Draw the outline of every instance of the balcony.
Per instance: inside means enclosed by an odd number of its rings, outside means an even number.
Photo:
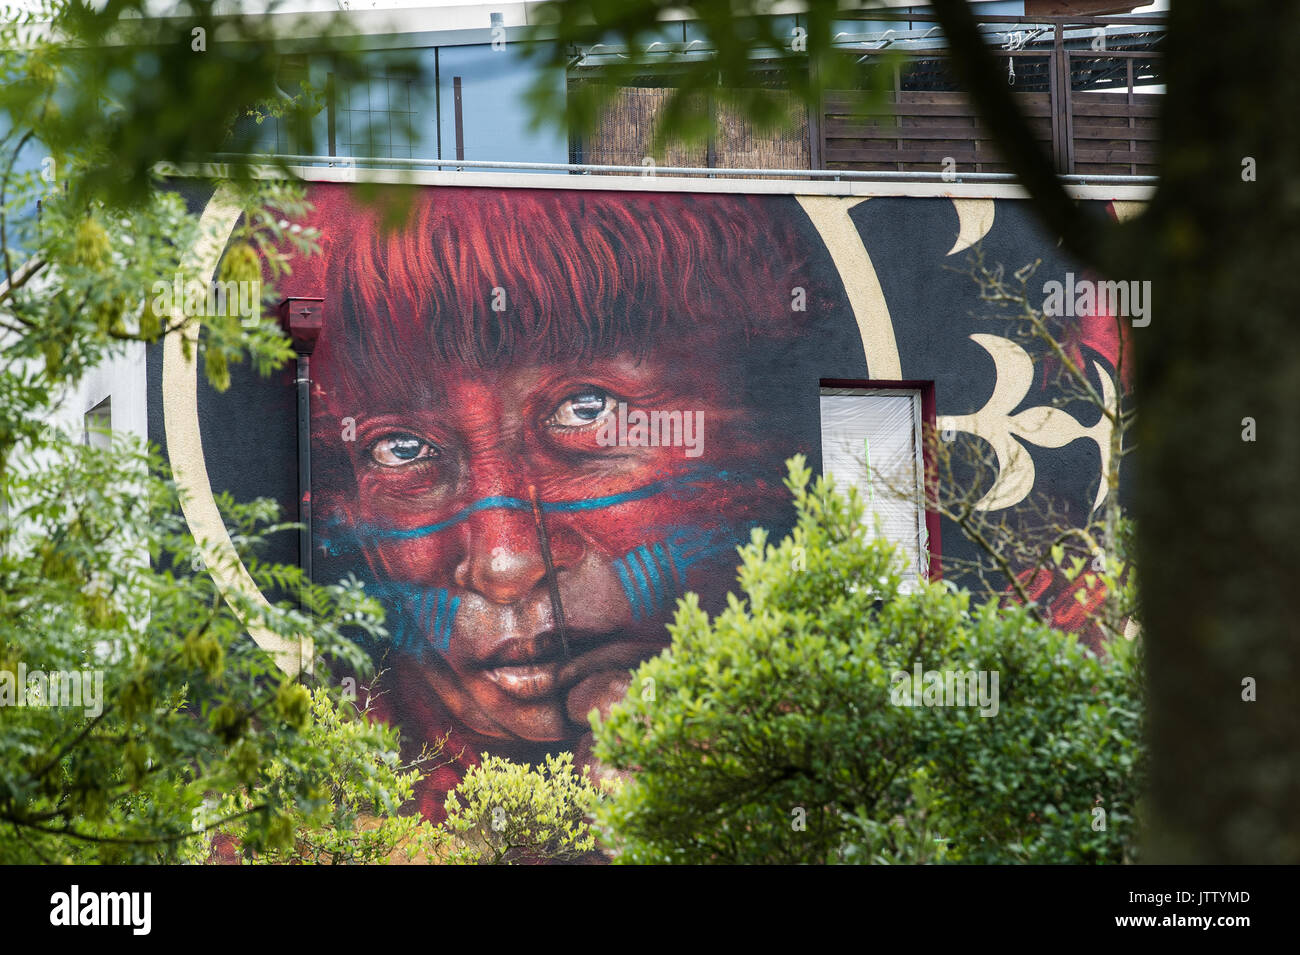
[[[789,94],[789,51],[754,57],[751,82],[788,103],[790,123],[763,133],[717,96],[710,104],[713,132],[707,141],[654,148],[654,132],[683,65],[710,59],[712,52],[687,20],[665,27],[665,38],[645,48],[634,80],[619,82],[593,131],[555,130],[530,138],[521,94],[538,75],[526,61],[479,44],[415,49],[435,82],[394,86],[381,51],[373,51],[372,73],[350,93],[337,89],[325,60],[306,54],[286,60],[286,84],[308,77],[327,93],[325,105],[314,121],[315,143],[328,146],[328,155],[307,155],[278,120],[269,120],[252,154],[274,154],[304,166],[519,173],[641,175],[688,177],[987,181],[1010,180],[1010,170],[950,69],[945,40],[937,25],[912,15],[874,11],[841,21],[833,45],[852,65],[853,88],[831,90],[811,109]],[[1165,35],[1164,16],[984,16],[980,25],[1030,125],[1060,174],[1072,180],[1149,185],[1154,181],[1158,118],[1163,89],[1161,45]],[[606,44],[571,49],[571,66],[556,82],[571,93],[584,84],[615,84],[608,68],[634,52]],[[250,159],[246,152],[216,158]],[[797,30],[799,18],[784,18]]]
[[[715,135],[705,145],[672,147],[655,161],[669,166],[714,169],[801,169],[931,176],[944,169],[957,175],[1009,173],[984,125],[952,76],[942,35],[936,25],[901,19],[890,29],[836,36],[836,45],[857,63],[863,80],[858,89],[828,91],[817,109],[808,109],[787,129],[760,135],[719,103],[714,114]],[[1060,174],[1075,177],[1149,177],[1155,172],[1157,123],[1162,85],[1160,45],[1165,34],[1163,16],[1044,18],[986,16],[980,21],[989,44],[997,48],[1016,98]],[[571,162],[638,166],[650,155],[653,127],[672,87],[672,63],[708,53],[697,42],[664,49],[664,70],[647,76],[644,85],[622,87],[592,135],[570,137]],[[569,84],[601,82],[601,61],[622,51],[596,48],[578,53]],[[777,70],[765,70],[761,61],[755,63],[754,82],[771,87],[779,83]],[[885,92],[872,101],[866,91],[870,86]],[[875,13],[872,21],[887,20],[887,15]]]

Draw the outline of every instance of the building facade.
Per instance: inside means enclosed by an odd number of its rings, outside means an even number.
[[[797,454],[860,491],[878,530],[898,546],[904,581],[945,576],[961,585],[994,560],[933,505],[939,491],[964,491],[972,508],[994,516],[1053,512],[1082,525],[1105,503],[1109,424],[1098,408],[1062,400],[1049,351],[982,303],[970,256],[1009,272],[1037,261],[1034,290],[1051,281],[1082,281],[1018,198],[873,194],[863,185],[714,181],[545,178],[468,186],[450,172],[438,183],[401,185],[406,224],[389,232],[352,183],[312,182],[313,212],[300,224],[320,231],[321,254],[301,262],[278,289],[308,317],[310,357],[268,379],[237,371],[228,392],[212,391],[174,342],[149,353],[148,426],[189,494],[185,513],[198,540],[220,551],[224,534],[211,494],[277,497],[289,518],[310,502],[309,552],[286,534],[272,558],[309,561],[317,582],[357,575],[385,606],[390,640],[369,647],[384,670],[380,708],[414,748],[448,734],[463,760],[427,779],[420,808],[437,817],[445,792],[482,751],[528,761],[564,748],[586,757],[589,713],[623,697],[634,665],[665,647],[677,597],[690,590],[715,612],[735,585],[736,548],[760,528],[778,539],[792,526],[785,461]],[[1102,393],[1117,395],[1122,376],[1114,315],[1098,310],[1073,320],[1063,341]],[[1038,574],[1022,581],[1062,627],[1080,629],[1098,592]],[[194,180],[181,186],[208,224],[228,234],[236,221],[218,186]],[[943,446],[963,451],[942,475],[932,457]],[[252,579],[233,568],[222,585],[249,588]],[[1132,202],[1095,200],[1109,214],[1124,215]],[[307,383],[310,412],[301,412],[298,385]],[[202,266],[214,275],[220,249]]]
[[[1103,593],[970,533],[990,524],[1046,546],[1052,528],[1087,526],[1115,498],[1113,410],[1124,400],[1126,329],[1151,320],[1138,289],[1117,308],[1074,292],[1099,281],[1066,259],[987,144],[970,109],[926,63],[932,29],[922,10],[895,5],[911,21],[846,22],[847,44],[912,43],[916,66],[898,74],[888,118],[864,125],[831,96],[799,128],[761,140],[729,123],[702,153],[641,158],[657,87],[628,88],[596,134],[528,133],[519,95],[536,78],[508,41],[529,10],[516,4],[498,20],[476,6],[444,12],[433,31],[357,15],[373,69],[364,83],[329,98],[314,134],[326,153],[297,156],[289,173],[305,180],[322,251],[275,283],[301,359],[267,379],[235,366],[228,391],[212,391],[175,336],[96,377],[79,399],[88,415],[142,432],[162,448],[185,494],[185,515],[209,569],[225,590],[266,601],[234,554],[215,496],[272,497],[307,530],[277,537],[266,559],[304,564],[318,583],[356,576],[385,606],[389,639],[366,645],[382,671],[378,714],[401,728],[409,751],[446,736],[459,759],[424,780],[419,810],[437,819],[444,795],[484,752],[530,762],[560,750],[590,762],[589,715],[625,696],[635,664],[665,648],[677,598],[690,591],[715,612],[735,587],[736,549],[760,530],[779,540],[794,519],[783,477],[793,455],[862,494],[873,529],[896,545],[905,586],[942,578],[982,593],[1036,601],[1055,622],[1096,647],[1101,635],[1087,618]],[[1131,215],[1149,194],[1150,108],[1138,89],[1151,76],[1153,25],[1126,23],[1108,59],[1089,52],[1084,25],[1036,32],[1022,3],[983,4],[1008,38],[1008,61],[1076,198],[1115,218]],[[209,169],[190,167],[172,183],[218,239],[195,253],[196,276],[212,283],[238,213]],[[1055,346],[1026,332],[1023,316],[988,299],[988,281],[1022,277],[1026,305],[1042,310],[1060,288]],[[432,63],[433,87],[417,91],[385,74],[384,57],[410,52]],[[406,213],[395,231],[362,195],[364,185],[384,185]],[[310,651],[249,631],[291,673],[311,665]],[[304,53],[285,70],[329,91],[328,64]],[[272,122],[260,134],[263,151],[298,154],[291,132]],[[609,50],[583,50],[566,82],[589,82]],[[1062,383],[1067,366],[1081,373],[1092,400]],[[669,25],[670,42],[690,47],[692,25]],[[532,163],[531,173],[475,164]]]

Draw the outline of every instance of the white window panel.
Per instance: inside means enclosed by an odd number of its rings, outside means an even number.
[[[874,517],[879,517],[882,535],[899,547],[907,563],[903,587],[909,590],[928,573],[928,562],[923,491],[924,472],[920,428],[920,391],[846,388],[823,388],[820,397],[823,471],[833,477],[838,487],[856,486],[867,509],[864,518],[874,534]]]
[[[84,418],[83,443],[101,449],[111,448],[112,440],[111,432],[112,424],[111,400],[110,396],[85,413]]]

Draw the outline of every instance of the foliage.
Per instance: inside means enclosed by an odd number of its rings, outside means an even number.
[[[583,134],[597,127],[601,114],[622,88],[652,85],[669,89],[655,132],[656,149],[671,139],[700,142],[714,132],[714,106],[721,103],[740,112],[760,130],[790,125],[806,103],[816,103],[827,90],[861,89],[866,102],[883,103],[887,79],[899,58],[889,49],[874,57],[882,69],[862,70],[862,52],[833,48],[832,37],[843,28],[837,22],[855,15],[836,4],[811,2],[801,12],[799,27],[791,16],[764,16],[757,4],[736,5],[732,0],[705,0],[691,5],[694,54],[682,48],[681,24],[661,18],[670,7],[659,0],[556,0],[539,6],[531,18],[533,40],[523,51],[543,68],[527,96],[538,122],[551,121]],[[590,82],[555,83],[554,71],[575,71],[590,71]],[[605,53],[597,70],[587,60],[598,48]],[[588,53],[575,58],[574,50]]]
[[[455,839],[448,861],[459,864],[509,864],[546,861],[574,862],[595,850],[595,838],[586,819],[600,798],[600,792],[574,767],[571,752],[546,757],[536,768],[484,754],[480,764],[470,769],[458,787],[447,796],[445,826]]]
[[[236,361],[268,374],[293,353],[273,320],[181,313],[156,301],[155,283],[209,278],[184,272],[201,227],[178,194],[159,190],[153,161],[216,145],[226,117],[272,88],[279,56],[271,47],[209,46],[206,60],[186,49],[131,47],[111,30],[141,4],[58,4],[50,29],[33,29],[42,14],[16,15],[0,28],[0,456],[0,862],[172,862],[210,829],[235,827],[249,852],[287,852],[296,832],[311,851],[366,855],[366,839],[346,833],[303,835],[304,826],[354,826],[364,799],[390,811],[407,791],[405,770],[372,771],[339,790],[341,776],[387,758],[393,739],[319,709],[312,721],[312,696],[247,636],[250,629],[315,652],[298,662],[323,683],[335,659],[360,672],[368,663],[342,629],[344,625],[382,638],[382,611],[354,579],[323,587],[305,579],[297,567],[265,563],[259,556],[269,536],[287,531],[272,501],[216,500],[237,556],[260,590],[294,597],[270,603],[220,588],[209,571],[227,571],[211,541],[195,541],[181,514],[178,488],[158,453],[120,434],[105,448],[65,406],[89,371],[185,329],[184,348],[201,359],[208,384],[222,390]],[[315,237],[287,226],[304,208],[301,188],[282,182],[248,182],[234,189],[244,212],[217,276],[221,281],[261,281],[265,301],[293,255],[311,251]],[[213,793],[250,794],[229,812],[192,822]],[[208,26],[211,3],[187,8]],[[61,673],[56,694],[44,674]]]
[[[204,862],[212,850],[212,838],[216,831],[233,836],[243,862],[263,864],[363,864],[386,863],[399,856],[408,859],[435,859],[446,842],[446,833],[415,815],[398,813],[412,799],[414,788],[424,772],[436,767],[442,746],[427,750],[411,765],[400,762],[397,730],[368,720],[371,698],[367,694],[365,706],[338,699],[323,687],[310,693],[310,711],[302,738],[307,745],[305,758],[295,764],[280,760],[261,767],[256,784],[213,800],[196,817],[196,825],[206,832],[189,847],[193,861]],[[286,806],[273,840],[265,843],[260,853],[243,813],[261,801]],[[306,798],[295,801],[291,783],[300,775],[317,781],[317,786]],[[209,819],[235,818],[214,831],[205,825]]]
[[[1032,411],[1041,416],[1066,414],[1077,422],[1094,421],[1102,428],[1098,500],[1067,502],[1049,490],[1033,489],[1013,507],[984,507],[981,500],[1001,475],[999,463],[983,438],[933,429],[927,437],[926,457],[933,476],[928,488],[927,508],[949,520],[978,551],[977,559],[945,558],[945,571],[960,578],[980,599],[1010,593],[1058,626],[1080,633],[1081,638],[1115,639],[1133,634],[1141,618],[1136,564],[1135,527],[1127,509],[1132,489],[1128,478],[1137,420],[1136,404],[1126,386],[1131,375],[1132,348],[1126,316],[1110,316],[1115,354],[1106,364],[1086,359],[1078,344],[1076,320],[1045,316],[1033,280],[1041,261],[1030,262],[1010,274],[1002,265],[988,267],[981,246],[974,246],[964,269],[990,310],[991,331],[1020,347],[1043,370],[1043,403]],[[909,497],[916,491],[876,472],[887,493]]]
[[[285,123],[297,152],[316,153],[322,125],[311,120],[324,109],[321,93],[308,76],[298,77],[291,67],[303,46],[277,35],[273,16],[229,16],[230,6],[218,0],[177,0],[159,17],[159,5],[148,0],[116,0],[112,3],[88,3],[82,0],[24,3],[21,10],[7,9],[0,25],[0,48],[6,51],[0,64],[0,130],[13,146],[38,127],[35,139],[56,164],[58,179],[76,191],[80,201],[95,197],[116,206],[142,201],[151,188],[156,163],[209,161],[215,154],[250,152],[260,145],[258,126],[269,116]],[[344,13],[337,11],[312,17],[312,50],[318,63],[328,62],[337,91],[345,95],[352,84],[366,81],[366,68],[356,39],[347,35]],[[399,51],[384,56],[384,74],[423,82],[419,62]],[[85,161],[84,175],[73,180],[63,177],[64,159],[75,154]],[[227,176],[246,176],[246,170],[229,166]],[[272,14],[283,4],[272,0],[264,9]]]
[[[809,489],[810,471],[797,456],[787,481],[799,514],[793,534],[772,546],[760,530],[741,552],[740,597],[711,621],[690,594],[679,605],[670,648],[638,669],[632,685],[654,685],[655,694],[632,694],[603,720],[593,715],[597,758],[633,777],[597,809],[597,821],[622,861],[695,863],[952,862],[1117,862],[1132,858],[1137,835],[1134,818],[1143,769],[1140,735],[1143,707],[1136,646],[1115,642],[1104,659],[1090,654],[1074,637],[1050,630],[1022,607],[972,606],[968,594],[943,583],[926,583],[910,594],[900,592],[900,564],[891,546],[872,537],[862,522],[863,506],[853,488],[846,498],[823,478]],[[911,674],[918,663],[922,671],[985,671],[998,676],[998,707],[993,707],[897,705],[895,673]],[[1106,809],[1106,829],[1093,829],[1094,807]]]
[[[299,595],[305,606],[261,605],[221,591],[197,559],[195,543],[180,515],[175,485],[161,476],[162,461],[119,443],[109,450],[79,444],[70,436],[50,428],[39,457],[16,460],[4,487],[9,506],[0,553],[0,674],[17,692],[0,711],[0,822],[10,833],[0,844],[2,861],[142,862],[176,860],[184,840],[195,834],[190,821],[208,793],[253,785],[272,761],[285,767],[284,784],[241,811],[249,844],[275,843],[295,802],[315,799],[321,768],[306,729],[307,693],[247,637],[247,620],[285,638],[307,637],[319,651],[364,666],[355,645],[338,633],[344,621],[378,634],[379,609],[355,580],[325,587],[309,584],[295,567],[262,564],[255,556],[271,526],[275,503],[220,501],[232,538],[259,587],[282,586]],[[18,682],[24,673],[78,673],[91,694],[41,700]]]

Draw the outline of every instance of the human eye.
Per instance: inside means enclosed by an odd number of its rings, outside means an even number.
[[[391,433],[380,438],[371,445],[369,452],[371,459],[377,464],[383,467],[393,468],[408,465],[419,460],[437,458],[440,452],[438,448],[429,442],[409,433]]]
[[[613,412],[616,402],[614,398],[601,389],[591,386],[584,386],[562,400],[547,419],[546,424],[561,429],[571,429],[584,428],[598,421],[604,416]]]

